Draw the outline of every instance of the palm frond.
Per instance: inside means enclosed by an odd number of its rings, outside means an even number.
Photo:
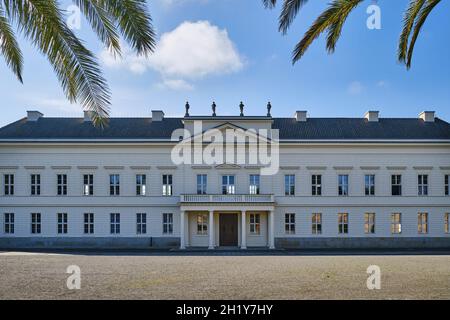
[[[408,50],[406,61],[406,65],[407,69],[410,69],[415,45],[416,42],[419,34],[427,18],[431,12],[441,0],[427,0],[426,4],[425,5],[420,11],[417,18],[415,23],[413,35],[412,35]]]
[[[15,35],[9,22],[5,15],[3,8],[0,5],[0,52],[4,57],[7,65],[13,72],[20,82],[23,83],[22,73],[23,65],[23,57],[18,43],[16,39]]]
[[[364,0],[333,0],[329,5],[329,7],[318,17],[307,31],[304,36],[294,49],[293,56],[293,63],[297,62],[301,58],[312,43],[320,34],[329,29],[328,41],[327,46],[329,51],[332,52],[339,37],[341,32],[342,26],[345,22],[350,12]]]
[[[277,0],[263,0],[263,3],[266,9],[267,8],[271,9],[274,8],[276,6]]]
[[[282,9],[279,20],[279,31],[285,34],[290,26],[297,15],[299,11],[308,0],[285,0]]]
[[[401,62],[405,62],[408,49],[408,44],[410,37],[411,32],[415,22],[417,16],[427,0],[411,0],[403,18],[403,27],[402,32],[400,36],[398,48],[398,60]]]

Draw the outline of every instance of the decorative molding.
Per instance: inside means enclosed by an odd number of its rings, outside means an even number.
[[[122,170],[126,167],[122,166],[104,166],[104,169],[107,170]]]
[[[73,167],[71,166],[51,166],[51,169],[56,170],[69,170]]]
[[[258,170],[264,167],[260,165],[247,165],[243,167],[246,169],[252,170]]]
[[[405,166],[387,166],[387,168],[386,166],[387,170],[405,170],[408,168]]]
[[[309,170],[325,170],[328,168],[325,166],[307,166],[306,168]]]
[[[78,166],[77,168],[81,170],[95,170],[99,168],[96,166]]]
[[[280,170],[299,170],[300,168],[300,166],[280,166]]]
[[[360,169],[363,170],[378,170],[381,168],[378,166],[361,166]]]
[[[413,169],[418,170],[432,170],[433,168],[433,166],[413,166]]]
[[[204,165],[195,165],[191,166],[191,169],[196,170],[205,170],[212,169],[212,166]]]
[[[17,170],[20,168],[17,166],[0,166],[0,170]]]
[[[353,170],[353,166],[334,166],[334,168],[333,166],[334,170],[345,170],[343,171]]]
[[[230,169],[241,169],[241,166],[234,164],[222,164],[215,166],[215,169],[221,170]]]
[[[46,167],[44,166],[24,166],[25,169],[30,170],[45,170]]]
[[[151,168],[151,166],[130,166],[130,169],[135,170],[150,170]]]
[[[177,166],[157,166],[157,169],[162,170],[176,170],[177,168]]]
[[[440,169],[443,170],[449,170],[450,172],[450,166],[440,166]]]

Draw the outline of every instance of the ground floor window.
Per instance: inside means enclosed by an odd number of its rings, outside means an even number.
[[[320,213],[313,213],[312,216],[312,234],[321,234],[322,232],[322,214]]]
[[[94,232],[94,214],[92,213],[85,213],[84,216],[84,233],[87,234],[93,234]]]
[[[444,229],[445,233],[449,233],[450,232],[449,228],[449,225],[450,213],[445,213],[444,218]]]
[[[120,234],[120,214],[118,213],[111,213],[110,216],[110,233],[113,234]]]
[[[171,213],[163,213],[163,234],[172,234],[173,232],[173,214]]]
[[[58,213],[57,216],[57,233],[60,234],[67,234],[68,232],[68,217],[67,213]]]
[[[287,213],[286,215],[285,213],[285,230],[286,234],[295,234],[295,214],[291,213]]]
[[[250,214],[250,234],[255,234],[259,235],[260,233],[260,214]]]
[[[338,233],[341,234],[348,234],[348,213],[339,213],[338,216]]]
[[[4,216],[4,233],[7,234],[14,234],[14,213],[5,213]]]
[[[208,233],[208,215],[206,214],[198,214],[197,217],[197,235],[207,235]]]
[[[428,213],[418,213],[418,233],[420,234],[424,234],[428,233]]]
[[[391,216],[391,233],[394,234],[399,234],[402,232],[401,213],[392,213]]]
[[[147,223],[147,217],[146,213],[137,213],[136,217],[137,227],[137,234],[146,234],[147,232],[147,227],[146,229]]]
[[[40,234],[41,232],[41,214],[39,213],[32,213],[31,216],[31,233],[34,234]]]
[[[365,233],[368,234],[375,234],[375,213],[365,213]]]

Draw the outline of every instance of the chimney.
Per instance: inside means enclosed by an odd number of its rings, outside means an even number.
[[[152,110],[152,121],[162,121],[164,118],[164,112],[160,110]]]
[[[94,114],[90,111],[84,111],[84,122],[92,122],[92,114]]]
[[[31,121],[33,122],[37,121],[42,117],[44,116],[41,112],[37,111],[27,111],[27,121]]]
[[[435,112],[433,111],[424,111],[419,114],[419,119],[421,119],[425,122],[435,122]]]
[[[369,111],[365,113],[364,118],[368,120],[370,122],[378,122],[379,120],[379,111]]]
[[[294,119],[295,118],[297,122],[306,122],[307,120],[307,111],[296,111],[294,115]]]

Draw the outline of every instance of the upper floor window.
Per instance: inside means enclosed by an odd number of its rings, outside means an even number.
[[[374,196],[375,194],[375,175],[365,175],[365,195],[368,196]]]
[[[146,194],[146,175],[142,174],[137,174],[136,177],[136,195],[141,196],[145,196]]]
[[[163,196],[172,196],[173,194],[173,179],[172,175],[164,175],[162,176],[163,188]]]
[[[260,194],[260,175],[254,174],[253,174],[249,176],[249,193],[252,194],[256,195]]]
[[[338,192],[339,196],[348,196],[349,192],[349,176],[347,175],[339,175],[338,178]]]
[[[293,213],[288,213],[286,214],[285,215],[285,233],[288,234],[295,234],[295,214]]]
[[[222,194],[235,194],[235,176],[233,175],[226,175],[222,176]]]
[[[41,178],[40,174],[32,174],[31,177],[31,195],[40,195],[41,193]]]
[[[424,196],[428,195],[428,175],[418,175],[418,195],[420,196]]]
[[[312,175],[312,195],[315,196],[320,196],[322,193],[322,185],[321,180],[322,182],[322,176],[320,175]]]
[[[428,233],[428,213],[418,213],[418,233],[420,234],[424,234]]]
[[[375,213],[365,213],[365,233],[368,234],[375,234]]]
[[[402,187],[401,180],[402,176],[400,175],[392,175],[391,178],[391,192],[393,196],[401,196],[402,194]]]
[[[9,196],[14,195],[14,175],[12,174],[5,174],[4,177],[4,195]]]
[[[112,196],[116,196],[120,195],[120,175],[118,174],[111,174],[110,177],[110,195]]]
[[[250,225],[249,223],[250,229],[250,234],[255,234],[259,235],[260,233],[260,214],[250,214],[249,218],[250,220]]]
[[[67,234],[68,232],[68,214],[66,213],[58,213],[57,216],[57,233],[60,234]]]
[[[34,234],[40,234],[41,232],[41,214],[39,213],[31,213],[31,233]]]
[[[201,195],[203,194],[207,194],[207,175],[205,174],[198,174],[197,177],[197,194]]]
[[[401,213],[392,213],[391,216],[391,233],[394,234],[400,234],[402,231],[402,224]]]
[[[173,214],[171,213],[163,213],[163,234],[172,234],[173,232]]]
[[[445,187],[444,193],[447,197],[449,194],[449,175],[445,175],[444,180],[444,187]]]
[[[450,213],[445,213],[444,218],[444,229],[445,233],[450,233],[450,228],[449,223],[450,217]]]
[[[147,232],[147,217],[146,213],[137,213],[136,218],[136,223],[137,231],[136,229],[137,234],[146,234]]]
[[[285,195],[288,196],[294,196],[295,194],[295,175],[291,174],[287,175],[285,175]]]
[[[86,196],[92,196],[94,193],[94,178],[93,174],[84,174],[83,177],[83,195]]]
[[[120,234],[120,214],[118,213],[111,213],[110,216],[110,233],[113,234]]]
[[[57,195],[61,196],[62,195],[67,195],[67,175],[65,174],[58,174],[57,177]]]
[[[339,213],[338,216],[338,233],[341,234],[348,234],[348,213]]]
[[[197,217],[197,235],[207,235],[208,233],[208,215],[206,214],[198,214]]]
[[[87,234],[93,234],[94,232],[94,214],[92,213],[84,213],[84,233]]]
[[[14,213],[4,213],[4,233],[7,234],[14,234]]]
[[[320,213],[313,213],[312,216],[312,234],[321,234],[322,232],[322,214]]]

